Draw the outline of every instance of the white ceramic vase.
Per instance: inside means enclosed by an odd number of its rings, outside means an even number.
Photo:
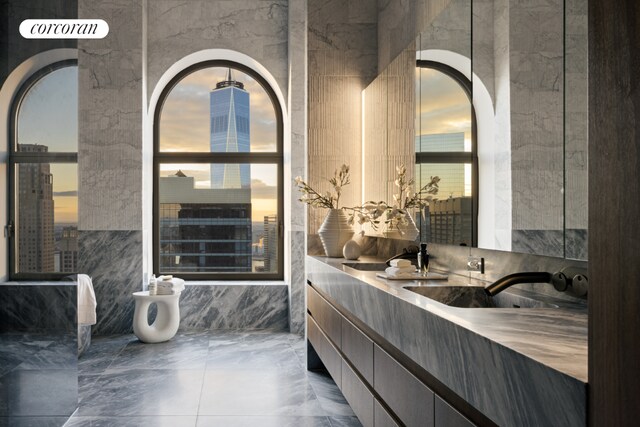
[[[403,240],[415,241],[419,235],[419,231],[417,227],[411,214],[406,214],[407,224],[398,224],[398,226],[391,229],[389,225],[387,226],[387,230],[384,231],[384,236],[388,238]]]
[[[341,209],[330,209],[323,223],[319,229],[318,233],[322,242],[325,252],[328,257],[343,257],[343,248],[347,241],[351,239],[354,234],[352,227],[348,223],[348,217],[346,212]]]

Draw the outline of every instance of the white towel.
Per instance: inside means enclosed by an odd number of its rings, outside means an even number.
[[[388,267],[385,271],[387,278],[399,278],[397,279],[406,278],[408,279],[413,278],[415,271],[415,266],[398,268],[394,267]]]
[[[185,283],[183,279],[175,278],[175,277],[170,280],[158,281],[157,284],[157,295],[171,295],[179,293],[184,289],[185,285],[183,284]]]
[[[390,266],[398,268],[409,267],[412,265],[411,261],[407,259],[395,259],[391,261],[390,262]]]
[[[87,274],[78,274],[77,285],[78,309],[78,324],[87,325],[92,325],[96,323],[96,308],[97,304],[93,286],[92,284],[92,280]]]

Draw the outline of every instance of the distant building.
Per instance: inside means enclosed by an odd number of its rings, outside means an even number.
[[[60,272],[66,272],[71,273],[77,271],[78,253],[78,232],[77,227],[73,226],[63,227],[62,235],[58,243],[60,262]]]
[[[175,175],[168,177],[160,177],[159,187],[160,215],[160,272],[226,272],[235,273],[252,271],[251,194],[250,188],[213,189],[203,189],[195,188],[195,180],[180,171]]]
[[[415,149],[417,153],[424,152],[458,152],[465,151],[465,132],[457,132],[455,133],[429,134],[417,135],[415,139]]]
[[[53,189],[53,177],[48,163],[21,163],[18,167],[17,175],[18,185],[17,233],[18,253],[17,267],[19,272],[55,272],[54,253],[54,212]],[[44,153],[48,152],[48,146],[33,144],[19,144],[18,148],[20,152]]]
[[[227,80],[217,83],[216,88],[210,92],[210,144],[211,152],[250,152],[250,118],[249,93],[244,89],[244,85],[240,82],[233,80],[229,69]],[[211,164],[211,188],[223,189],[250,188],[250,164],[234,164]]]
[[[264,216],[264,235],[263,239],[264,255],[264,272],[277,272],[278,246],[278,221],[276,215],[270,215],[268,216]]]

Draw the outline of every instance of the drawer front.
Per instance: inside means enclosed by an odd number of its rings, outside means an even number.
[[[342,315],[334,308],[311,286],[307,286],[307,307],[317,324],[333,342],[339,349],[341,345]]]
[[[341,349],[345,356],[358,371],[360,374],[369,384],[373,384],[373,341],[365,335],[354,325],[344,317],[342,319],[342,347]]]
[[[342,385],[341,389],[345,398],[364,427],[374,427],[374,398],[372,394],[347,363],[343,359],[342,364]]]
[[[341,388],[342,366],[342,359],[338,352],[320,329],[312,317],[307,316],[307,335],[309,342],[310,342],[336,384]]]
[[[429,427],[434,425],[434,393],[377,345],[374,345],[374,388],[386,404],[407,427]]]
[[[474,427],[475,425],[438,396],[436,394],[435,399],[435,427]]]
[[[400,425],[393,419],[382,405],[375,399],[374,406],[374,427],[400,427]]]

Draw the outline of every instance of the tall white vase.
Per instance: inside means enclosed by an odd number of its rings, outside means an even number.
[[[348,223],[348,217],[345,211],[341,209],[330,209],[318,232],[324,248],[325,252],[328,257],[343,257],[343,248],[347,241],[351,239],[354,234],[352,227]]]
[[[389,227],[384,232],[384,236],[388,238],[398,239],[403,240],[415,241],[419,235],[419,231],[411,214],[406,214],[407,224],[399,224],[391,230]]]

